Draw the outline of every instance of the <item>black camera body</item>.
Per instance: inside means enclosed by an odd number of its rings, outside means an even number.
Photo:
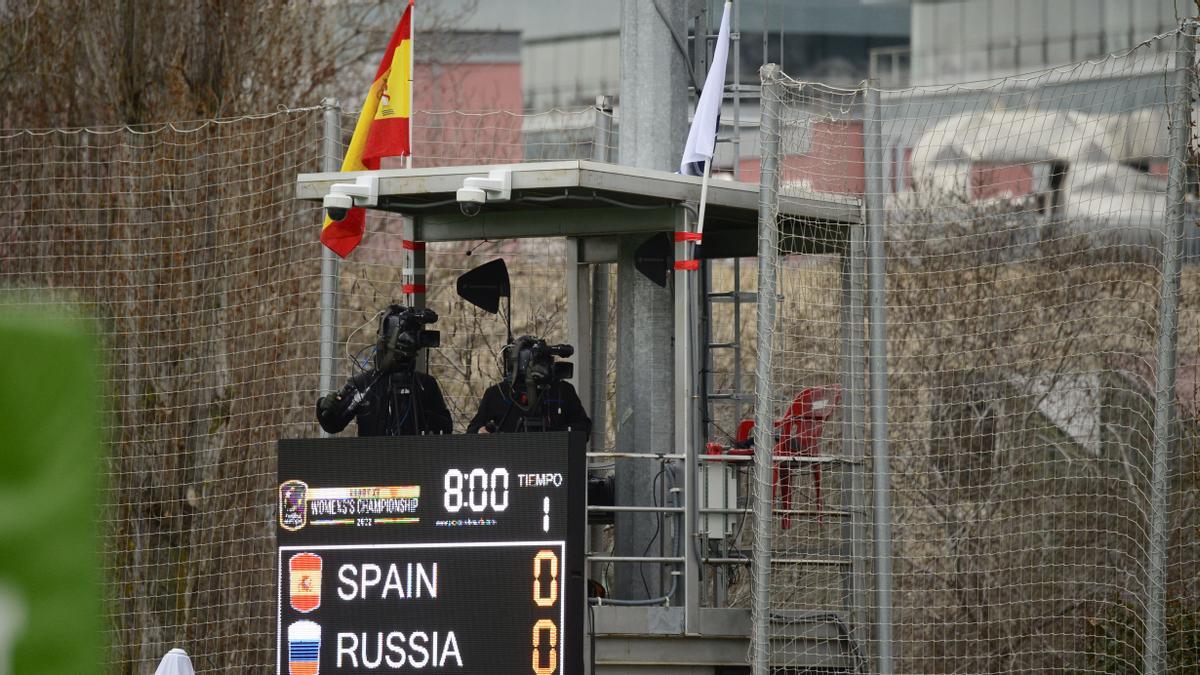
[[[409,307],[394,304],[389,306],[380,320],[375,358],[377,371],[385,375],[412,369],[418,350],[426,348],[435,348],[440,346],[440,331],[428,330],[423,327],[438,320],[438,315],[432,309]]]
[[[555,361],[556,357],[563,358],[570,357],[574,352],[573,346],[566,344],[550,345],[543,339],[532,336],[522,336],[504,348],[505,377],[513,391],[524,391],[527,401],[526,409],[533,409],[542,396],[555,382],[573,377],[574,367],[572,363]]]

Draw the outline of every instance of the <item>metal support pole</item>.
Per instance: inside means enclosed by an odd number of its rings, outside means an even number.
[[[865,254],[864,225],[854,224],[849,227],[849,239],[842,267],[843,310],[846,318],[843,330],[843,388],[846,404],[844,408],[843,455],[849,459],[846,470],[849,475],[847,510],[850,514],[843,526],[851,567],[848,578],[850,633],[859,645],[865,645],[868,635],[867,592],[869,579],[867,565],[870,553],[868,547],[867,494],[865,479],[865,452],[864,441],[866,437],[864,382],[865,365],[864,342],[864,307],[863,303]]]
[[[684,496],[685,502],[683,537],[680,548],[683,552],[684,600],[684,619],[685,631],[690,634],[697,632],[699,601],[699,572],[701,565],[696,537],[698,521],[698,488],[697,449],[699,442],[695,433],[695,423],[697,403],[695,356],[696,335],[694,283],[699,270],[676,270],[672,275],[674,298],[674,368],[675,372],[674,411],[674,429],[675,453],[685,455],[683,467]],[[684,260],[692,257],[691,242],[675,242],[675,260]],[[676,222],[676,231],[688,231],[688,212],[680,208]]]
[[[591,285],[591,347],[590,364],[592,389],[590,410],[593,423],[591,449],[597,452],[605,447],[606,435],[608,350],[610,281],[608,263],[594,264]],[[593,160],[600,162],[611,162],[613,151],[612,102],[609,96],[598,96],[596,102],[593,147]]]
[[[590,369],[592,373],[591,414],[593,424],[591,446],[592,451],[599,451],[605,448],[606,440],[607,395],[609,307],[610,287],[609,267],[606,263],[593,265],[591,314],[592,348],[590,358]]]
[[[591,380],[592,374],[589,368],[585,367],[583,361],[589,359],[592,350],[591,309],[590,269],[582,261],[582,239],[578,237],[568,237],[566,243],[566,253],[565,257],[567,316],[567,340],[575,349],[579,357],[579,367],[574,369],[574,376],[569,380],[577,391],[585,410],[593,409]]]
[[[774,486],[772,477],[773,427],[772,377],[773,337],[776,311],[776,272],[778,253],[778,230],[776,222],[778,179],[777,167],[781,143],[779,122],[780,98],[779,67],[768,63],[760,71],[762,87],[760,138],[760,186],[758,224],[757,354],[756,358],[753,504],[755,519],[753,543],[753,577],[751,619],[751,662],[753,675],[770,675],[770,602],[771,554],[773,529],[772,506]]]
[[[885,307],[886,299],[883,164],[882,146],[880,92],[873,81],[866,88],[866,116],[864,120],[864,157],[866,176],[867,260],[869,335],[869,353],[868,362],[874,478],[873,482],[875,525],[875,566],[877,669],[878,675],[889,675],[893,672],[892,659],[892,544],[890,498],[890,465],[887,416],[888,402]]]
[[[626,0],[621,3],[621,95],[623,115],[619,135],[619,163],[630,166],[672,171],[678,166],[679,153],[687,134],[687,95],[685,83],[689,78],[686,58],[678,49],[671,33],[686,34],[687,0],[658,0],[654,3]],[[672,343],[673,309],[670,293],[636,271],[634,263],[636,251],[646,237],[629,235],[619,237],[617,269],[617,384],[615,412],[616,450],[624,452],[662,452],[674,449],[673,363]],[[660,518],[630,513],[616,513],[614,554],[635,556],[660,547],[666,533]],[[657,467],[646,460],[622,459],[616,460],[616,503],[630,505],[653,505]],[[659,581],[656,566],[623,565],[615,569],[610,595],[618,599],[641,599],[659,597],[666,589]],[[664,221],[663,231],[675,227],[675,221]],[[676,595],[671,604],[679,606],[681,597]]]
[[[322,394],[332,391],[334,387],[338,313],[337,296],[339,259],[333,251],[322,245],[320,299],[319,357],[319,389]],[[322,156],[322,170],[328,172],[340,170],[342,158],[340,120],[341,109],[336,99],[327,98],[322,101],[324,121]],[[323,438],[331,435],[321,430]]]
[[[584,363],[581,357],[576,366],[586,368],[591,372],[590,413],[593,423],[590,446],[593,452],[606,449],[607,429],[607,405],[610,281],[608,263],[592,264],[591,295],[591,351],[588,362]],[[612,162],[613,124],[611,97],[600,96],[596,98],[593,146],[593,160],[600,162]],[[590,525],[588,529],[588,551],[596,550],[603,537],[603,525]],[[589,577],[603,583],[604,562],[593,561],[589,569]]]
[[[591,414],[593,425],[591,448],[596,451],[604,447],[604,415],[601,409],[605,403],[607,362],[607,320],[608,288],[607,267],[602,265],[588,266],[582,262],[583,239],[576,237],[568,238],[567,259],[567,296],[569,312],[568,323],[569,342],[576,348],[577,358],[576,376],[573,382],[585,407]],[[597,96],[594,110],[593,160],[600,162],[608,162],[612,135],[612,105],[609,96]],[[595,287],[603,276],[603,289]],[[596,350],[604,350],[597,356]]]
[[[426,298],[427,258],[424,244],[421,240],[419,216],[411,216],[405,215],[403,219],[402,228],[402,237],[404,242],[403,259],[404,294],[411,306],[422,308],[426,307]]]
[[[1156,352],[1156,380],[1154,419],[1154,437],[1150,489],[1147,579],[1146,632],[1142,672],[1150,675],[1164,672],[1165,611],[1164,607],[1167,554],[1169,539],[1169,482],[1170,462],[1174,447],[1176,352],[1178,333],[1178,305],[1181,269],[1182,241],[1186,218],[1185,205],[1188,149],[1191,119],[1192,68],[1194,63],[1196,24],[1188,20],[1177,34],[1173,95],[1170,105],[1169,126],[1171,157],[1169,168],[1167,216],[1163,236],[1163,263],[1158,314],[1158,338]]]
[[[698,633],[699,608],[704,602],[700,580],[703,573],[702,555],[706,555],[707,538],[701,531],[700,509],[702,505],[701,495],[701,457],[706,438],[704,420],[707,413],[704,399],[701,394],[704,363],[704,354],[707,350],[700,327],[701,305],[704,294],[703,272],[696,271],[692,276],[687,298],[691,329],[689,333],[689,365],[691,382],[689,438],[688,457],[686,463],[691,482],[686,495],[689,504],[690,526],[688,544],[696,562],[692,570],[693,576],[687,577],[687,583],[691,584],[688,595],[689,608],[689,632]]]
[[[421,224],[419,215],[405,215],[402,221],[403,255],[403,292],[408,303],[414,308],[426,308],[426,254],[424,243],[420,239]],[[431,350],[425,349],[417,360],[416,369],[421,372],[427,372]]]
[[[592,160],[599,162],[612,162],[613,136],[613,109],[611,96],[596,96],[594,111],[595,116]]]

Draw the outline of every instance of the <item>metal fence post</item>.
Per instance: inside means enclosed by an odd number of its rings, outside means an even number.
[[[607,436],[607,403],[609,332],[610,274],[608,262],[592,264],[590,309],[591,313],[591,351],[589,363],[580,363],[579,367],[590,368],[591,374],[590,411],[593,423],[590,448],[594,453],[605,449]],[[593,128],[593,160],[599,162],[611,162],[613,129],[612,102],[610,96],[598,96],[594,108],[595,122]],[[587,551],[591,552],[602,538],[604,525],[590,525],[588,531]],[[603,580],[604,563],[593,562],[589,569],[589,578]]]
[[[890,500],[890,462],[887,425],[888,401],[885,306],[886,302],[883,160],[880,91],[874,82],[869,82],[866,91],[866,113],[864,121],[864,159],[866,175],[867,259],[869,335],[869,353],[868,358],[871,434],[873,454],[873,474],[875,561],[877,672],[881,675],[889,675],[893,672],[892,659],[892,542]]]
[[[1182,242],[1186,216],[1185,207],[1188,149],[1190,132],[1192,69],[1194,61],[1196,25],[1189,21],[1182,26],[1176,37],[1175,68],[1169,118],[1171,151],[1168,179],[1168,209],[1163,235],[1163,261],[1158,314],[1158,337],[1156,351],[1154,434],[1150,489],[1147,578],[1146,631],[1142,672],[1147,674],[1164,673],[1165,610],[1164,606],[1167,551],[1170,533],[1168,508],[1170,460],[1174,446],[1176,351],[1178,332],[1178,302],[1180,285]]]
[[[321,246],[321,264],[319,352],[319,389],[322,394],[334,390],[335,348],[337,333],[337,292],[339,269],[339,261],[335,253],[325,246]],[[340,170],[341,160],[341,134],[340,121],[341,109],[336,99],[326,98],[322,102],[324,117],[322,157],[322,171],[333,172]],[[322,436],[330,435],[322,431]]]
[[[868,497],[865,472],[866,409],[864,379],[866,356],[864,350],[864,313],[865,225],[867,221],[864,208],[861,222],[849,225],[847,248],[842,264],[842,286],[845,321],[843,328],[843,389],[846,402],[843,415],[843,440],[844,454],[849,460],[849,515],[843,529],[851,562],[849,574],[849,621],[853,638],[857,644],[865,645],[869,636],[868,593],[870,575],[867,567],[870,561],[870,544],[868,530]]]
[[[751,646],[752,675],[769,675],[770,639],[769,634],[773,487],[772,473],[773,433],[772,376],[773,337],[776,309],[776,268],[778,256],[778,231],[775,218],[778,183],[777,165],[781,142],[779,120],[780,96],[779,67],[768,63],[760,71],[762,84],[760,140],[760,187],[758,221],[758,240],[757,351],[756,358],[753,509],[755,518],[752,561],[753,567]]]
[[[596,97],[596,101],[593,109],[595,118],[593,137],[592,160],[599,162],[612,162],[613,134],[613,112],[612,97],[602,95]]]
[[[591,297],[591,356],[590,367],[592,372],[591,411],[593,422],[591,451],[599,451],[604,447],[606,438],[606,410],[609,320],[608,313],[610,291],[608,262],[592,264]],[[594,108],[595,122],[593,132],[593,160],[599,162],[612,162],[613,134],[612,99],[608,96],[597,96]]]

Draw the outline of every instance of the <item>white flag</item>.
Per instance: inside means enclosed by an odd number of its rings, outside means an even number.
[[[693,176],[703,175],[705,161],[711,161],[714,154],[724,87],[724,81],[730,41],[730,20],[731,2],[727,1],[724,6],[718,38],[713,57],[695,113],[681,160],[680,173]]]

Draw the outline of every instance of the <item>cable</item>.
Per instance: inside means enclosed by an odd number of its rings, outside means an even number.
[[[869,673],[869,666],[863,653],[844,619],[837,612],[802,612],[794,614],[776,611],[769,613],[769,619],[790,624],[797,623],[832,623],[837,629],[840,637],[849,647],[854,657],[854,673]]]
[[[627,209],[649,210],[669,208],[673,204],[640,204],[623,201],[605,196],[593,191],[589,194],[572,194],[568,193],[543,197],[537,196],[524,196],[504,202],[509,204],[532,203],[551,203],[570,200],[577,201],[597,201]],[[386,209],[404,212],[423,211],[448,205],[459,204],[458,199],[449,199],[433,202],[423,203],[388,201],[380,206]],[[487,238],[476,247],[488,242]],[[466,254],[470,255],[474,248]]]
[[[588,598],[589,604],[594,605],[632,606],[648,606],[668,604],[677,591],[678,585],[678,575],[673,573],[670,587],[664,595],[656,598],[636,599],[626,599]],[[681,543],[682,514],[674,513],[674,528],[673,555],[677,557],[680,553]],[[680,500],[677,493],[671,492],[675,507],[680,507]],[[673,477],[672,473],[668,472],[668,477]]]
[[[477,249],[485,244],[493,243],[490,240],[485,238],[469,248],[464,255],[471,256],[474,252]]]
[[[565,192],[561,195],[543,196],[523,196],[511,202],[516,203],[530,202],[535,203],[551,203],[563,201],[597,201],[625,208],[646,210],[663,209],[672,206],[672,204],[639,204],[623,201],[602,195],[593,190],[590,194],[573,194]]]
[[[395,425],[394,433],[398,436],[403,434],[404,425],[413,409],[414,402],[411,397],[415,395],[415,390],[410,396],[409,405],[405,408],[403,416],[395,421]],[[392,398],[392,407],[388,412],[390,417],[394,420],[400,406],[399,399],[399,395],[395,382],[389,379],[389,384],[391,388]],[[415,433],[420,433],[419,425],[414,425]]]
[[[744,511],[739,514],[738,521],[730,540],[735,546],[745,524],[748,519],[749,513]],[[748,484],[752,482],[753,478],[750,471],[750,467],[746,467],[746,474]],[[740,487],[741,479],[741,475],[736,475],[736,485]],[[735,466],[734,471],[739,473],[742,471],[742,467]],[[748,557],[743,555],[742,558],[748,560]]]
[[[456,198],[431,202],[404,202],[388,199],[379,205],[387,209],[402,209],[406,211],[420,211],[460,203]]]
[[[368,369],[368,365],[370,362],[370,358],[364,359],[360,356],[369,349],[372,350],[372,358],[376,349],[376,345],[366,345],[352,355],[348,355],[354,366],[358,368],[359,372],[365,373]]]
[[[590,661],[590,666],[589,675],[595,675],[596,669],[596,649],[595,624],[594,605],[588,604],[589,621]]]
[[[354,329],[348,336],[345,343],[346,356],[357,364],[358,363],[355,358],[357,353],[361,353],[361,349],[356,353],[352,354],[350,351],[350,345],[355,335],[364,328],[367,324],[375,322],[379,317],[383,315],[386,310],[380,310],[367,320]]]
[[[661,527],[664,514],[658,512],[655,521],[655,529],[653,534],[649,538],[641,554],[642,558],[646,556],[654,542],[658,537],[661,531]],[[660,506],[657,500],[657,488],[658,482],[666,470],[666,465],[664,464],[652,480],[651,493],[653,507]],[[649,586],[644,573],[646,563],[638,563],[639,575],[643,584],[645,593],[648,597],[650,594]]]
[[[687,67],[692,84],[698,96],[702,88],[698,81],[690,58],[687,49],[674,29],[672,24],[661,7],[658,0],[653,0],[653,4],[656,12],[671,35],[672,39],[684,62]],[[697,41],[696,45],[697,49],[703,48],[707,51],[707,45],[702,47],[699,43],[699,30],[696,30],[696,37]]]
[[[674,467],[667,473],[671,481],[669,491],[674,497],[675,506],[679,506],[680,502],[677,490],[679,490],[675,481]],[[695,560],[699,561],[703,559],[701,544],[699,538],[690,540]],[[697,565],[698,581],[703,584],[704,574],[704,565]],[[680,555],[679,550],[682,547],[675,545],[675,556]],[[675,514],[677,521],[682,519],[682,514]],[[676,538],[677,545],[679,536],[677,531]]]
[[[666,208],[672,205],[658,205],[636,204],[607,197],[593,193],[592,198],[599,201],[624,208],[648,210]],[[687,202],[680,202],[687,208]]]

